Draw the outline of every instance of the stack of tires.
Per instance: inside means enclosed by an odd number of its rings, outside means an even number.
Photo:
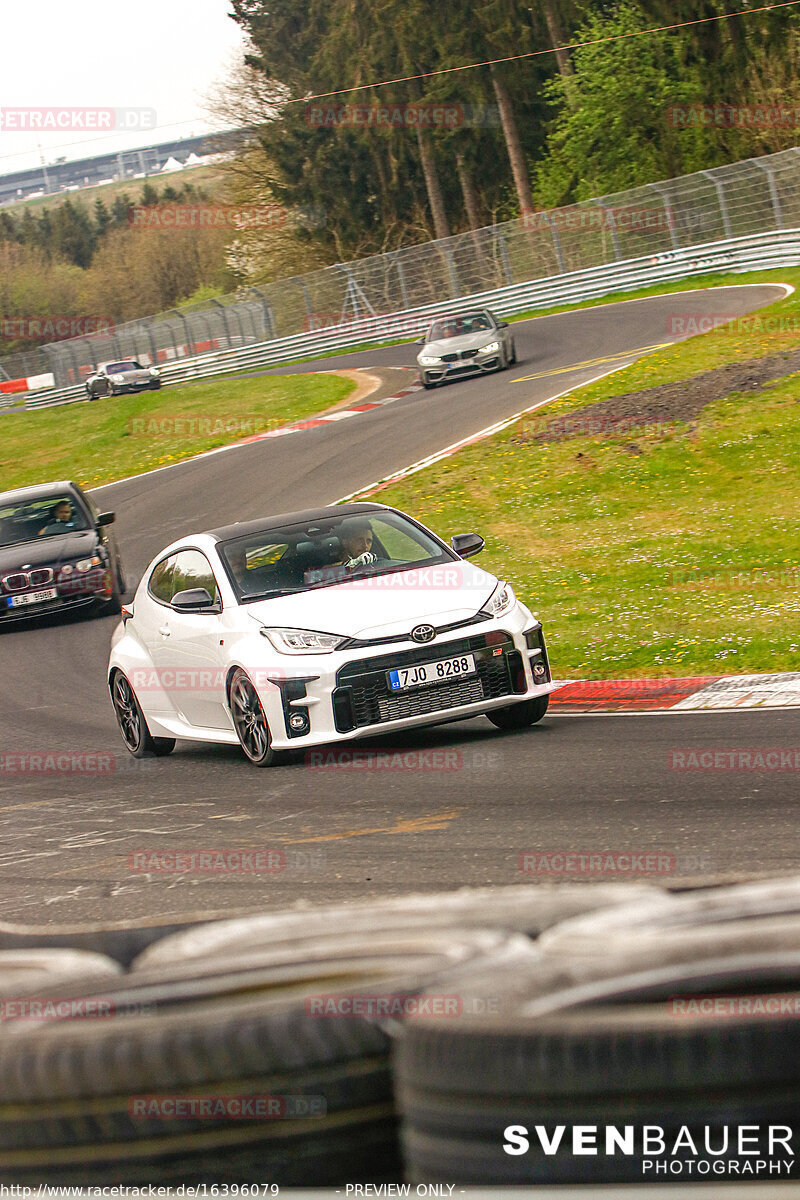
[[[129,962],[130,940],[119,941],[120,961],[85,948],[0,949],[0,995],[10,998],[0,1026],[0,1182],[27,1185],[247,1184],[332,1187],[355,1183],[523,1184],[643,1181],[641,1145],[606,1156],[602,1133],[608,1125],[636,1139],[645,1125],[662,1127],[671,1163],[688,1168],[708,1126],[717,1151],[720,1125],[800,1126],[796,1052],[800,1046],[799,1011],[762,1014],[736,1002],[800,991],[800,881],[787,880],[674,895],[643,885],[505,888],[241,917],[173,931],[136,932],[139,953]],[[597,1127],[598,1155],[573,1140],[574,1127]],[[92,945],[115,945],[93,934]],[[732,1144],[724,1162],[738,1158]]]
[[[432,1021],[421,1012],[407,1021],[396,1048],[395,1065],[407,1173],[412,1182],[439,1179],[468,1184],[683,1182],[753,1178],[754,1160],[786,1161],[783,1178],[793,1166],[786,1139],[800,1123],[800,880],[787,880],[661,897],[567,921],[542,934],[535,963],[472,973],[471,1017]],[[752,1127],[740,1143],[740,1127]]]

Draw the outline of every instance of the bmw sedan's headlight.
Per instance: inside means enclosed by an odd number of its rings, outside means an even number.
[[[442,360],[438,357],[419,355],[418,362],[422,365],[428,366],[440,364]]]
[[[120,374],[115,374],[110,376],[111,382],[116,383],[124,383],[125,379],[124,375]]]
[[[155,368],[150,368],[149,373],[151,377],[156,378],[160,378],[160,373],[159,369]]]
[[[483,607],[481,611],[493,617],[497,617],[505,613],[516,604],[516,597],[511,585],[505,582],[500,582],[494,593]]]
[[[100,557],[94,555],[93,557],[81,560],[75,563],[75,568],[78,572],[85,573],[89,571],[94,567],[102,565]]]
[[[260,631],[280,653],[289,654],[327,653],[333,652],[346,640],[343,636],[313,631],[279,628],[281,629],[264,629]]]
[[[480,348],[478,352],[482,354],[487,353],[497,353],[500,349],[500,342],[494,341]]]

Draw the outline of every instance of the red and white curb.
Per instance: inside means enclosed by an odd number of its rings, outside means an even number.
[[[233,442],[172,463],[91,488],[87,489],[91,492],[96,492],[138,479],[158,474],[194,463],[203,459],[235,450],[243,446],[293,434],[340,421],[386,405],[421,390],[421,384],[412,384],[393,395],[384,399],[351,406],[350,408],[286,425]]]
[[[55,378],[53,374],[44,374],[36,376],[12,380],[0,380],[0,393],[7,394],[21,394],[26,392],[55,388]]]
[[[285,436],[344,420],[386,405],[422,389],[420,384],[413,384],[390,397],[380,400],[354,405],[349,408],[305,420],[264,432],[238,441],[234,445],[239,446]]]
[[[800,673],[647,679],[566,681],[551,697],[551,708],[563,713],[672,711],[677,712],[752,709],[800,708]]]

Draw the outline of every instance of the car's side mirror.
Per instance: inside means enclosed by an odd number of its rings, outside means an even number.
[[[465,533],[456,535],[451,540],[451,548],[460,558],[467,559],[473,557],[482,551],[485,546],[485,541],[481,536],[474,533]]]
[[[498,328],[508,328],[510,324],[506,321],[500,321],[496,324]]]
[[[116,521],[116,514],[112,511],[105,512],[98,515],[96,522],[97,527],[109,526]]]
[[[172,608],[179,612],[193,613],[210,612],[218,612],[219,608],[209,593],[205,588],[198,588],[185,590],[178,593],[172,599]]]
[[[426,343],[426,339],[423,337],[416,340],[414,344],[424,346]]]

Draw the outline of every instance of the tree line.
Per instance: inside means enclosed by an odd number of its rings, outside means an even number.
[[[799,138],[791,110],[800,111],[800,15],[794,8],[749,13],[761,0],[541,0],[437,0],[359,0],[231,0],[232,17],[248,35],[249,53],[211,102],[218,115],[251,132],[212,198],[236,204],[279,205],[283,211],[320,216],[253,228],[138,231],[129,226],[130,195],[85,206],[70,197],[51,209],[0,210],[0,317],[22,313],[96,313],[120,323],[199,298],[507,220],[530,210],[550,208],[793,146]],[[149,205],[206,201],[208,194],[184,181],[160,189],[147,182],[137,203]],[[684,25],[725,14],[730,7],[737,17]],[[781,106],[788,119],[776,118],[769,106]],[[0,354],[23,347],[0,342]]]

